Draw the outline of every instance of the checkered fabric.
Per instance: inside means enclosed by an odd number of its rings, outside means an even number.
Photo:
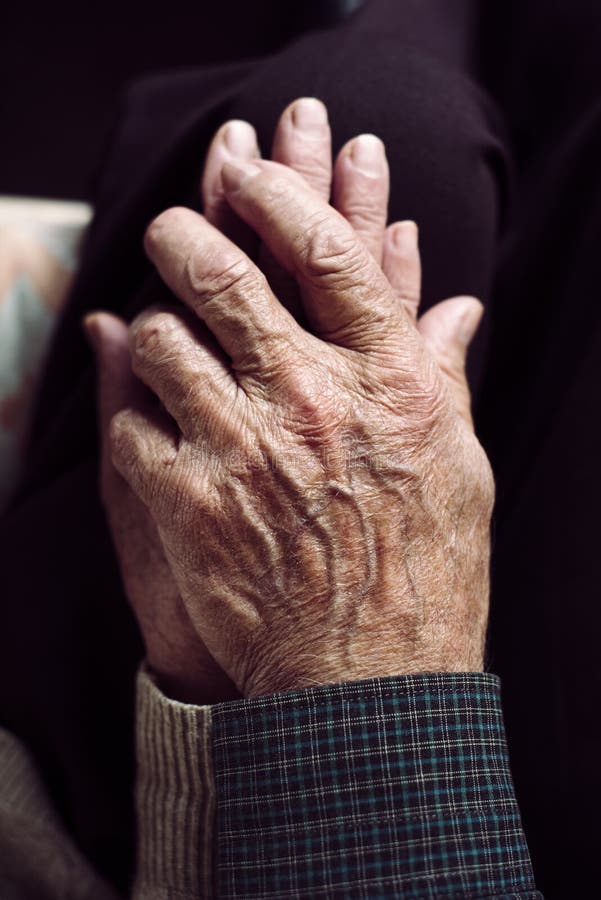
[[[500,702],[500,683],[494,675],[470,673],[391,677],[314,688],[212,707],[212,742],[217,802],[217,893],[220,898],[480,898],[538,898],[511,777]]]

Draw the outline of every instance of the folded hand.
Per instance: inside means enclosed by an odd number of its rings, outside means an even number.
[[[224,169],[227,201],[297,284],[308,330],[300,326],[274,295],[260,269],[206,219],[186,209],[171,210],[159,217],[147,232],[147,249],[163,278],[197,318],[186,318],[169,311],[147,311],[131,326],[133,370],[160,399],[170,416],[128,408],[112,419],[111,438],[114,464],[152,513],[190,621],[203,644],[244,695],[251,696],[318,683],[416,671],[481,669],[488,596],[488,528],[494,490],[489,466],[471,428],[462,356],[478,315],[475,301],[451,301],[440,321],[453,322],[455,342],[434,358],[439,347],[426,326],[424,341],[376,260],[351,225],[299,176],[279,164],[259,162]]]

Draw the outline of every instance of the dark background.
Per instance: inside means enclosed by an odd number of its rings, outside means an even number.
[[[93,4],[64,0],[50,4],[32,4],[5,0],[0,18],[0,193],[83,199],[91,195],[94,176],[109,135],[121,90],[132,80],[149,72],[249,57],[274,51],[296,34],[318,24],[330,22],[363,0],[216,0],[198,0],[197,4],[175,0],[161,4],[108,0]]]
[[[58,0],[51,4],[31,4],[18,0],[0,0],[0,193],[85,200],[93,195],[94,176],[106,148],[122,90],[138,77],[164,70],[242,59],[273,52],[307,29],[333,23],[369,0],[196,0],[173,0],[160,6],[139,0],[103,0],[93,5],[74,0]],[[600,68],[598,48],[601,31],[601,13],[597,4],[584,0],[473,0],[472,8],[477,11],[479,42],[476,77],[502,108],[518,165],[536,160],[539,148],[553,142],[597,93]],[[450,24],[469,0],[451,0]],[[407,0],[407,4],[427,5],[433,0]]]

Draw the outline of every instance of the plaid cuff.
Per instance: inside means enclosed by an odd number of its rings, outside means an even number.
[[[537,893],[510,772],[500,701],[500,682],[494,675],[476,674],[437,674],[382,678],[327,686],[212,706],[212,745],[217,804],[217,867],[220,898],[391,898],[537,898]]]

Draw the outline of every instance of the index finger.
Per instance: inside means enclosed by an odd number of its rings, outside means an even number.
[[[321,338],[354,350],[371,351],[387,347],[399,339],[399,330],[406,332],[409,323],[380,268],[350,224],[295,173],[276,163],[258,160],[253,165],[241,164],[223,166],[222,179],[228,201],[239,215],[258,233],[280,263],[295,276],[300,286],[307,319]]]
[[[247,255],[201,216],[187,208],[171,208],[156,218],[147,229],[145,236],[145,249],[168,287],[203,320],[233,364],[238,374],[251,374],[272,369],[285,350],[295,346],[301,332],[300,327],[274,296],[264,276]]]

